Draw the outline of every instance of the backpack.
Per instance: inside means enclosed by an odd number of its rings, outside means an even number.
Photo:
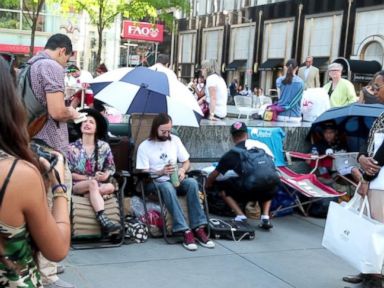
[[[31,67],[35,62],[46,58],[39,58],[32,63],[27,63],[24,68],[21,69],[18,75],[17,79],[18,91],[27,112],[28,126],[28,132],[31,137],[35,136],[44,126],[48,119],[48,114],[47,107],[41,104],[36,97],[32,89],[31,82]]]
[[[280,179],[275,167],[274,163],[271,157],[263,150],[255,147],[248,150],[237,147],[233,147],[232,151],[239,154],[241,166],[240,175],[241,180],[240,180],[242,189],[248,192],[253,192],[262,189],[270,189],[274,187],[280,183]]]

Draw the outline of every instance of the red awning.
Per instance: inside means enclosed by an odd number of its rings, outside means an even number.
[[[31,46],[22,45],[4,44],[0,44],[0,52],[5,52],[15,54],[29,54],[29,47]],[[34,54],[44,49],[44,47],[36,47],[35,45],[34,50]]]

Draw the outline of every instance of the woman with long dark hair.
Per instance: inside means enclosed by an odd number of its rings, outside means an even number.
[[[296,75],[298,68],[297,60],[291,59],[286,62],[285,68],[287,73],[283,76],[279,77],[276,81],[276,87],[280,90],[280,95],[279,99],[277,103],[269,107],[266,109],[274,111],[277,115],[274,120],[280,121],[297,122],[301,122],[301,101],[303,94],[304,87],[304,83],[302,79]]]
[[[80,111],[87,113],[87,119],[78,126],[82,137],[68,146],[67,157],[73,180],[73,194],[89,194],[89,198],[92,206],[96,214],[96,218],[99,222],[104,233],[108,234],[121,228],[119,224],[111,221],[104,212],[104,201],[103,196],[115,192],[115,186],[109,182],[110,177],[115,173],[115,166],[112,153],[109,144],[101,139],[105,139],[107,131],[107,123],[104,117],[97,111],[93,109],[84,109]]]
[[[36,258],[36,252],[40,251],[48,259],[52,261],[60,261],[66,256],[69,249],[70,239],[70,228],[68,208],[68,199],[65,185],[60,184],[60,180],[55,176],[54,169],[62,176],[64,172],[63,158],[58,155],[58,163],[51,170],[49,162],[40,158],[41,162],[45,168],[49,168],[49,181],[44,181],[38,168],[38,163],[29,147],[29,138],[27,130],[27,120],[25,110],[16,92],[15,86],[9,71],[10,67],[4,60],[0,58],[0,194],[0,287],[42,287],[41,279]],[[48,207],[46,193],[46,185],[52,185],[53,200],[52,214]]]

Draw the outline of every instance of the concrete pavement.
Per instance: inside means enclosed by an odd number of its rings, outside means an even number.
[[[361,288],[361,285],[355,285],[342,282],[342,275],[357,273],[353,268],[323,248],[321,244],[325,220],[321,219],[307,218],[293,214],[288,216],[273,219],[274,227],[269,233],[256,228],[256,236],[255,240],[244,240],[240,242],[225,240],[216,240],[216,249],[209,249],[201,247],[195,252],[189,252],[180,245],[167,245],[163,239],[149,239],[145,244],[136,244],[124,245],[118,248],[86,250],[71,250],[65,262],[66,272],[61,275],[63,279],[75,284],[79,288],[102,288],[106,287],[121,288],[126,287],[149,288],[161,287],[172,288],[176,287],[243,288],[286,288],[290,287],[305,288]],[[258,221],[250,221],[257,228]]]

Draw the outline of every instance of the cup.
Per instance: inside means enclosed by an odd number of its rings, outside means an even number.
[[[179,187],[180,183],[178,173],[178,167],[177,163],[170,162],[169,164],[173,166],[174,170],[171,174],[170,176],[170,180],[172,184],[175,188]]]

